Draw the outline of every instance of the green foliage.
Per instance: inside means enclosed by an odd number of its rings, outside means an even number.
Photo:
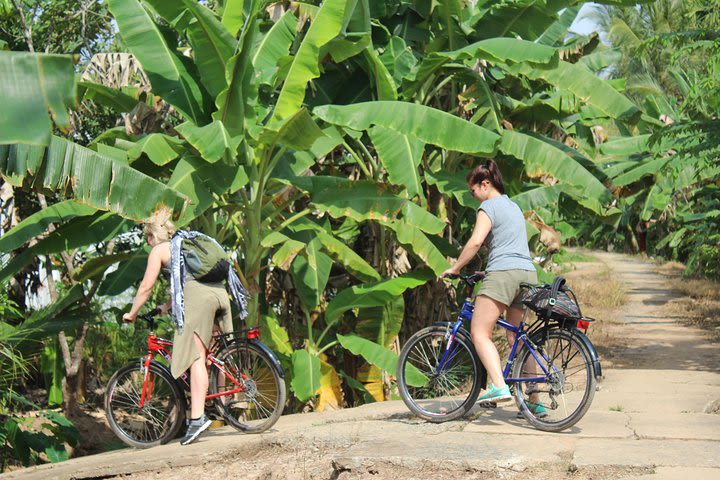
[[[47,54],[37,55],[24,52],[0,52],[0,84],[17,86],[5,102],[6,114],[0,117],[0,144],[11,143],[25,143],[35,145],[47,145],[50,141],[53,120],[59,127],[68,128],[70,121],[68,110],[75,102],[75,89],[72,57],[65,55],[53,55]]]
[[[119,331],[110,302],[140,278],[147,258],[137,253],[138,239],[128,240],[126,219],[141,220],[159,208],[173,209],[179,225],[205,231],[236,251],[238,264],[253,295],[247,323],[263,325],[262,338],[279,353],[297,401],[313,401],[317,408],[344,402],[340,386],[357,398],[384,399],[394,366],[391,347],[409,313],[413,289],[434,280],[471,230],[476,203],[469,195],[463,176],[483,155],[496,157],[510,193],[527,210],[535,210],[548,223],[570,225],[570,219],[592,216],[610,225],[622,211],[614,207],[604,163],[595,164],[591,126],[612,122],[625,131],[635,128],[641,111],[611,85],[578,60],[598,47],[597,39],[567,35],[577,10],[575,1],[488,4],[452,1],[405,3],[326,1],[319,6],[301,3],[271,23],[262,1],[227,1],[215,12],[216,2],[153,0],[109,0],[109,6],[125,49],[139,60],[150,83],[151,94],[84,81],[80,97],[120,113],[139,105],[169,113],[163,132],[150,128],[138,136],[119,127],[96,136],[86,149],[55,136],[46,150],[14,145],[0,148],[0,173],[16,187],[35,188],[101,211],[87,213],[51,197],[49,209],[31,216],[2,245],[22,249],[0,272],[5,280],[43,254],[75,289],[102,294],[102,319],[93,323],[86,350],[102,373],[113,368],[114,361],[142,351]],[[164,301],[161,281],[150,303]],[[602,65],[607,56],[599,56],[587,64]],[[107,242],[117,242],[114,252],[107,251]],[[59,229],[47,232],[51,220]]]
[[[616,246],[642,251],[687,263],[686,273],[716,276],[716,253],[710,245],[715,245],[720,234],[717,179],[720,172],[720,123],[717,119],[720,103],[717,72],[720,65],[720,39],[717,34],[718,14],[704,2],[680,2],[660,1],[635,8],[602,8],[597,11],[610,40],[620,46],[622,54],[613,66],[614,75],[628,75],[628,92],[647,112],[637,134],[612,140],[600,146],[598,160],[616,188],[617,206],[621,213],[614,222],[606,224],[585,223],[581,228],[580,237],[596,245],[604,238],[614,238]]]
[[[79,434],[74,425],[62,415],[54,411],[42,409],[21,396],[11,393],[8,404],[33,408],[38,412],[36,417],[23,417],[16,415],[7,415],[5,408],[10,405],[0,405],[0,444],[2,448],[2,453],[0,457],[0,473],[4,470],[9,461],[16,461],[26,466],[47,461],[54,463],[69,459],[65,444],[73,447],[77,445]]]

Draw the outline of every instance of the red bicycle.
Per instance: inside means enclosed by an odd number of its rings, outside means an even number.
[[[165,443],[176,437],[185,422],[188,407],[189,385],[189,371],[177,380],[173,378],[168,367],[154,358],[159,354],[170,364],[173,342],[156,336],[154,317],[158,313],[157,309],[139,318],[148,322],[150,329],[147,345],[147,355],[131,361],[114,373],[107,386],[105,397],[105,410],[111,429],[124,443],[137,448],[146,448]],[[212,401],[217,412],[226,422],[242,432],[257,433],[267,430],[279,419],[285,403],[286,391],[283,369],[273,352],[259,340],[259,329],[253,329],[213,336],[208,350],[209,386],[206,401]]]

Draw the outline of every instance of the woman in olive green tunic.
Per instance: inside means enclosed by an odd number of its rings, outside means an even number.
[[[173,376],[177,378],[190,367],[191,417],[186,435],[181,439],[181,444],[185,445],[195,440],[212,422],[204,415],[205,399],[208,387],[208,374],[206,365],[207,347],[210,343],[215,323],[223,331],[232,331],[231,309],[227,291],[222,283],[202,283],[187,277],[183,291],[185,304],[185,322],[183,330],[175,333],[171,369]],[[134,322],[141,308],[146,302],[161,271],[169,272],[171,261],[170,240],[175,232],[175,226],[168,220],[162,221],[152,220],[144,225],[144,231],[148,244],[152,247],[144,276],[133,302],[131,310],[122,317],[125,321]],[[167,314],[173,304],[169,301],[160,307],[161,314]]]

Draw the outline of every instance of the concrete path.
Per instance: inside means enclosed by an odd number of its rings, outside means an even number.
[[[589,479],[630,478],[648,480],[685,478],[720,479],[720,415],[704,413],[711,403],[720,398],[720,347],[707,342],[705,332],[677,324],[663,313],[663,305],[678,294],[668,291],[662,277],[654,273],[654,266],[626,256],[592,252],[628,285],[628,302],[615,322],[625,341],[612,352],[613,367],[604,369],[605,378],[587,415],[572,429],[561,434],[539,432],[517,418],[515,405],[489,410],[475,409],[467,419],[441,424],[430,424],[412,417],[402,402],[396,401],[331,412],[283,416],[271,431],[260,435],[242,435],[227,427],[213,430],[191,446],[181,447],[176,442],[149,450],[123,450],[4,474],[0,479],[105,478],[127,475],[131,478],[261,478],[266,479],[337,478],[523,478],[527,477]]]

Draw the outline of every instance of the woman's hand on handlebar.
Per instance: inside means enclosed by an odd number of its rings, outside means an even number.
[[[157,306],[155,310],[157,310],[159,315],[167,315],[170,313],[171,309],[171,304],[169,301],[168,303],[162,304]]]
[[[130,323],[134,323],[136,321],[137,317],[137,315],[133,315],[130,313],[125,313],[122,318],[124,322]]]
[[[445,271],[441,274],[440,278],[450,278],[450,279],[458,277],[460,272],[454,267],[451,267]]]

